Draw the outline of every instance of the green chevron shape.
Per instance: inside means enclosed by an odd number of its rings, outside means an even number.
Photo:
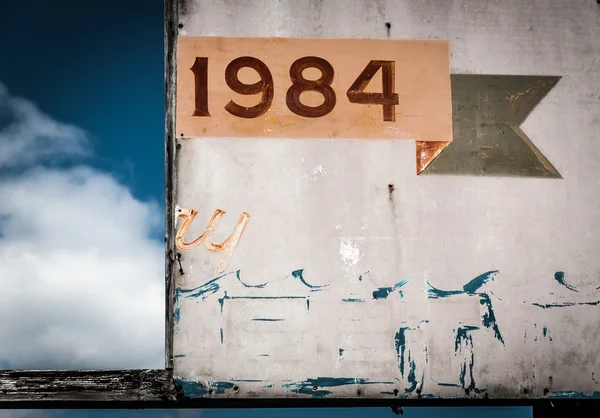
[[[535,107],[560,80],[560,76],[481,75],[452,74],[451,79],[453,118],[453,140],[424,170],[421,174],[450,174],[465,175],[561,178],[563,177],[520,128],[520,126]]]

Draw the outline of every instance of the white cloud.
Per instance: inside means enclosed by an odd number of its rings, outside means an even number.
[[[66,169],[48,169],[39,164],[46,161],[81,155],[89,148],[86,134],[78,128],[60,123],[43,114],[29,101],[10,97],[0,83],[0,117],[8,124],[0,122],[0,168],[30,168],[18,175],[0,177],[0,319],[0,368],[159,368],[164,366],[164,284],[163,243],[150,238],[153,231],[162,227],[162,216],[157,205],[138,200],[109,174],[84,166]]]
[[[43,113],[31,102],[21,98],[11,96],[5,86],[0,83],[0,168],[10,168],[33,164],[44,161],[54,161],[61,160],[70,156],[81,156],[90,153],[90,145],[85,132],[75,126],[59,123]]]

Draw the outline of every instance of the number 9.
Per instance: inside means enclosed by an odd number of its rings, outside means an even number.
[[[257,105],[249,107],[242,106],[232,101],[230,101],[224,108],[232,115],[244,118],[256,118],[266,113],[272,104],[274,93],[274,87],[272,75],[267,66],[261,61],[255,57],[244,56],[236,59],[230,62],[225,71],[225,80],[230,89],[237,93],[244,95],[252,95],[262,93],[261,100]],[[245,84],[240,81],[238,77],[239,69],[246,67],[254,69],[259,75],[261,80],[253,84]]]

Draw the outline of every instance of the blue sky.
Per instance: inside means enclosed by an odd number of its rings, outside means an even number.
[[[0,339],[11,342],[0,347],[0,368],[117,368],[162,367],[163,343],[163,295],[162,280],[164,188],[163,151],[163,5],[161,0],[86,1],[62,0],[23,0],[4,3],[0,15],[2,62],[0,66],[0,281],[11,302],[3,304],[3,314],[12,319],[0,329]],[[530,408],[487,409],[405,408],[405,417],[531,416]],[[295,410],[252,410],[243,412],[250,417],[301,416],[392,416],[388,408],[371,409]],[[202,416],[221,418],[240,415],[238,410],[207,410],[203,411],[86,411],[85,416],[141,417]],[[0,413],[7,416],[81,416],[81,411],[24,411]]]

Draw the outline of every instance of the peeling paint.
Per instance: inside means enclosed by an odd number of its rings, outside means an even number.
[[[212,381],[206,382],[200,382],[192,381],[178,377],[174,378],[176,387],[179,387],[183,393],[184,397],[189,398],[200,398],[209,396],[212,394],[222,394],[231,389],[236,385],[231,382]]]
[[[470,343],[472,347],[472,336],[470,335],[470,331],[479,329],[479,327],[473,326],[464,326],[457,329],[455,344],[455,352],[459,351],[459,349],[462,349],[462,344],[465,343],[465,344]]]
[[[495,338],[497,338],[504,346],[504,340],[498,326],[495,314],[490,297],[486,292],[477,292],[483,285],[489,281],[494,279],[498,272],[498,270],[492,270],[478,276],[463,286],[463,290],[443,290],[436,288],[427,281],[428,291],[428,298],[432,299],[445,298],[458,295],[476,296],[480,298],[479,303],[486,308],[486,312],[481,317],[483,326],[494,331]]]
[[[386,299],[389,295],[390,293],[403,287],[411,280],[411,277],[408,277],[392,286],[393,287],[387,287],[379,288],[373,292],[373,299]]]
[[[405,393],[410,393],[414,391],[416,388],[418,383],[416,379],[416,375],[415,373],[416,367],[414,359],[411,359],[411,355],[409,350],[408,357],[408,359],[410,367],[410,369],[408,375],[408,380],[410,384],[411,382],[411,386],[405,389]]]
[[[341,258],[342,262],[348,267],[356,266],[361,258],[360,250],[355,242],[348,240],[341,240],[340,245],[339,251]]]
[[[590,395],[579,392],[571,391],[567,392],[565,392],[553,393],[547,396],[550,398],[584,398],[600,398],[600,391],[595,391]]]
[[[317,179],[317,176],[324,177],[327,175],[327,171],[325,169],[322,165],[318,165],[312,172],[314,181],[315,180]]]
[[[393,382],[384,382],[374,381],[364,378],[323,377],[318,377],[316,378],[310,378],[300,382],[285,384],[282,386],[285,388],[291,388],[290,392],[310,395],[314,398],[323,398],[328,395],[332,394],[332,392],[322,388],[327,388],[351,385],[361,385],[384,384],[393,384]]]

